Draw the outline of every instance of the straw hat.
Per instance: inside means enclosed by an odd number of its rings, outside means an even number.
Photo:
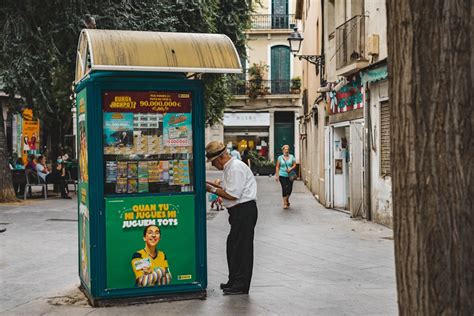
[[[215,159],[220,156],[226,151],[226,147],[225,146],[222,142],[218,141],[213,141],[209,143],[208,143],[205,149],[206,153],[207,162],[211,162]]]

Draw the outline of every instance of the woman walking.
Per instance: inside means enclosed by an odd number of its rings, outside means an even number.
[[[276,169],[275,173],[277,182],[279,181],[282,187],[283,207],[284,209],[288,209],[290,205],[289,199],[292,192],[293,186],[293,180],[290,176],[293,170],[293,174],[296,167],[296,160],[294,156],[289,153],[289,145],[283,145],[282,148],[283,154],[278,157],[276,165]]]

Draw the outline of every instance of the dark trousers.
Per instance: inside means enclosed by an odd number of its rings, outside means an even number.
[[[281,185],[282,189],[282,195],[283,197],[291,195],[293,187],[293,181],[290,181],[289,177],[279,176],[279,181]]]
[[[229,215],[229,221],[231,229],[227,239],[227,260],[229,271],[229,283],[232,287],[241,289],[248,292],[250,285],[252,275],[253,265],[254,247],[253,243],[254,237],[254,228],[256,224],[258,215],[257,205],[255,201],[249,201],[237,205],[228,209]]]
[[[65,181],[63,177],[58,173],[54,172],[50,172],[46,177],[46,183],[51,184],[55,184],[59,185],[59,189],[61,194],[63,197],[67,195],[67,193]]]

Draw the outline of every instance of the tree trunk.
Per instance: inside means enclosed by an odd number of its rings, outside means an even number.
[[[3,104],[0,103],[0,202],[8,202],[17,201],[17,199],[13,187],[11,172],[10,168],[8,164],[8,152],[7,143],[3,113]]]
[[[472,79],[473,45],[472,41],[474,14],[470,0],[429,0],[423,1],[391,0],[387,2],[388,22],[388,58],[390,82],[392,151],[391,161],[392,167],[395,248],[399,310],[401,315],[471,315],[474,311],[474,264],[473,163],[474,149],[472,136],[473,118],[473,92]]]

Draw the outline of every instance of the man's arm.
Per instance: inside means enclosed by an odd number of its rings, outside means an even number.
[[[217,195],[228,200],[237,200],[237,198],[229,194],[221,187],[217,187],[217,185],[213,184],[206,183],[206,191]]]

